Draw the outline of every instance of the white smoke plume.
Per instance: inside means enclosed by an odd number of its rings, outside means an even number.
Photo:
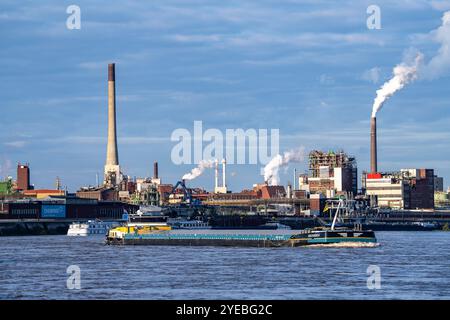
[[[297,149],[288,151],[282,155],[278,154],[264,167],[264,180],[270,185],[280,185],[279,176],[279,172],[280,168],[285,167],[290,163],[295,162],[302,162],[304,159],[305,151],[304,147],[302,147]]]
[[[215,165],[216,160],[201,160],[196,168],[192,169],[191,172],[184,175],[183,175],[182,179],[185,180],[192,180],[198,177],[208,168],[213,168]]]
[[[411,82],[419,78],[434,79],[449,71],[450,67],[450,10],[444,13],[442,20],[442,25],[438,28],[429,33],[434,41],[440,44],[437,54],[433,57],[430,60],[427,64],[423,64],[423,54],[419,52],[412,63],[403,62],[395,67],[393,71],[394,76],[379,89],[373,104],[372,117],[375,117],[378,111],[382,108],[384,103],[395,93]]]
[[[383,85],[380,89],[376,91],[377,95],[374,100],[372,112],[372,117],[376,117],[377,112],[381,109],[386,101],[398,91],[402,89],[406,85],[418,78],[418,72],[419,68],[422,63],[423,59],[423,55],[419,52],[414,60],[413,64],[408,64],[404,62],[396,66],[393,70],[393,77]]]

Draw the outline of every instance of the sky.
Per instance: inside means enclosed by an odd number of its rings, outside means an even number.
[[[204,129],[280,129],[280,152],[300,147],[310,150],[343,150],[357,158],[359,172],[369,169],[369,124],[372,104],[378,88],[391,77],[393,68],[409,50],[418,49],[429,59],[440,49],[431,32],[441,25],[443,12],[450,10],[450,1],[402,0],[398,1],[246,0],[219,1],[207,0],[118,1],[17,1],[2,0],[0,6],[0,177],[15,176],[17,162],[30,164],[32,184],[37,188],[54,188],[57,175],[69,191],[76,191],[80,186],[95,185],[97,172],[101,177],[106,156],[107,122],[107,63],[116,62],[117,122],[119,158],[122,171],[132,177],[151,176],[153,161],[158,161],[163,183],[175,183],[196,165],[175,165],[170,156],[176,142],[169,140],[173,131],[182,128],[193,132],[194,121],[202,121]],[[408,168],[433,168],[444,180],[444,186],[450,185],[450,72],[445,72],[437,79],[417,80],[393,96],[378,114],[379,170],[386,171]],[[235,191],[251,188],[253,184],[262,182],[261,169],[263,164],[228,165],[228,186]],[[73,4],[81,8],[81,28],[72,30],[66,28],[67,7]],[[367,29],[367,6],[377,4],[381,10],[381,29]],[[303,172],[308,168],[306,160],[283,169],[279,180],[284,184],[293,181],[293,169]],[[213,170],[208,169],[198,178],[189,182],[190,186],[214,187]]]

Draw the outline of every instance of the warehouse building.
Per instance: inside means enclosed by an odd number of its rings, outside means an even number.
[[[435,192],[443,192],[444,190],[444,181],[443,177],[434,176],[434,188]]]

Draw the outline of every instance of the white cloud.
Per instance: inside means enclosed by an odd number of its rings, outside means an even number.
[[[449,71],[450,67],[450,10],[444,13],[442,20],[442,25],[437,29],[431,32],[432,39],[441,45],[436,55],[432,57],[428,64],[424,68],[422,71],[424,75],[427,79],[434,79],[439,77],[443,75]]]
[[[15,141],[5,142],[4,145],[10,147],[19,148],[23,148],[27,143],[27,142],[22,140],[19,140]]]
[[[232,34],[177,34],[166,37],[176,42],[191,43],[218,44],[225,47],[240,47],[267,46],[282,45],[296,47],[319,47],[324,46],[328,47],[332,45],[347,45],[368,44],[382,46],[386,43],[386,39],[380,36],[376,36],[365,33],[334,33],[326,32],[318,33],[308,32],[291,34],[267,32],[255,32],[243,31],[243,32]]]
[[[93,145],[105,145],[106,148],[107,139],[106,135],[104,136],[66,136],[51,138],[41,139],[39,140],[48,143],[66,143],[71,145],[75,144],[86,145],[86,144]],[[148,144],[153,144],[169,142],[171,141],[169,136],[167,137],[156,137],[138,136],[120,137],[119,135],[118,140],[119,148],[121,144],[122,145]]]

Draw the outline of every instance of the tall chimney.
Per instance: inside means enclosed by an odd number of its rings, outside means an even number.
[[[115,186],[120,183],[121,177],[120,169],[119,165],[117,143],[116,120],[115,78],[115,65],[115,63],[108,64],[108,130],[107,153],[106,161],[105,166],[105,185]]]
[[[377,163],[377,132],[376,117],[372,117],[371,120],[371,134],[370,132],[371,140],[371,145],[370,149],[371,149],[370,161],[371,173],[375,173],[378,172]]]
[[[154,171],[153,169],[154,172],[153,177],[154,179],[158,179],[158,163],[156,160],[154,163],[154,169],[153,167]]]
[[[217,158],[215,161],[215,187],[214,191],[215,189],[215,193],[217,189],[219,185],[218,186],[219,174],[219,166]]]
[[[106,165],[118,165],[117,135],[116,132],[116,112],[115,89],[115,64],[113,63],[108,65],[108,135],[107,154]]]
[[[294,177],[293,190],[297,190],[297,186],[296,188],[297,182],[297,170],[298,169],[294,168]]]
[[[224,158],[222,161],[222,187],[225,188],[226,188],[226,161]]]

